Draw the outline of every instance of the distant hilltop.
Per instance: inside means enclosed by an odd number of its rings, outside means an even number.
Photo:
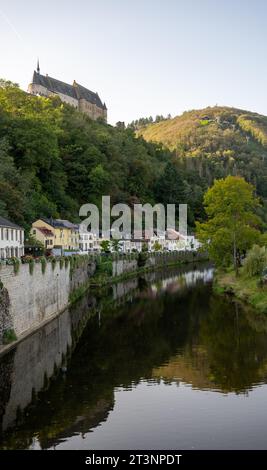
[[[226,150],[236,151],[241,145],[243,138],[247,143],[249,140],[256,142],[265,149],[267,149],[267,117],[256,113],[229,107],[216,106],[197,110],[188,111],[172,119],[165,119],[160,122],[148,124],[137,130],[137,135],[142,136],[145,140],[155,142],[160,142],[170,149],[179,151],[180,155],[185,154],[195,156],[207,154],[214,154],[224,150],[224,155]],[[257,150],[245,146],[246,151]]]
[[[74,80],[72,85],[63,82],[47,75],[42,75],[40,72],[39,60],[38,62],[36,71],[34,71],[32,82],[28,87],[28,92],[34,95],[45,96],[45,97],[58,96],[64,102],[76,108],[77,110],[86,114],[93,120],[101,119],[107,122],[107,109],[106,104],[102,102],[98,94],[80,85]]]

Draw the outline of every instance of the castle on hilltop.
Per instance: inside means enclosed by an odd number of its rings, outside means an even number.
[[[40,70],[39,61],[37,62],[37,71],[34,71],[32,82],[28,87],[28,92],[35,95],[48,97],[53,96],[59,96],[62,102],[64,102],[74,107],[78,110],[88,115],[91,119],[96,120],[100,118],[107,122],[107,109],[106,105],[102,103],[98,93],[93,92],[80,85],[74,80],[73,85],[68,84],[53,78],[47,75],[41,75]]]

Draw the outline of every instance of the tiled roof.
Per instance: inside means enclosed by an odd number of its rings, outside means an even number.
[[[19,230],[23,229],[22,228],[14,223],[5,218],[0,216],[0,227],[11,228],[21,229]]]
[[[55,228],[64,228],[73,229],[71,230],[77,229],[78,231],[78,225],[72,223],[67,220],[61,219],[56,219],[50,218],[52,219],[41,219],[51,226]]]
[[[61,81],[48,76],[48,75],[44,76],[34,71],[33,80],[33,84],[40,85],[46,88],[50,91],[54,93],[60,93],[68,96],[74,99],[84,99],[89,102],[96,105],[98,107],[103,109],[107,109],[105,103],[103,104],[98,94],[91,91],[80,85],[74,81],[73,85],[68,84]]]

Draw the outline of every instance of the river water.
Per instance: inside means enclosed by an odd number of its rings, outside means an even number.
[[[267,318],[243,308],[232,300],[217,296],[212,291],[213,270],[208,264],[179,270],[175,269],[152,274],[89,293],[74,306],[23,342],[0,359],[0,448],[16,449],[267,449]]]

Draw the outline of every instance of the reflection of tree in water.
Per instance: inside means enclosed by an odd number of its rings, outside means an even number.
[[[211,296],[209,301],[201,305],[201,296],[193,297],[190,303],[190,322],[187,341],[183,350],[171,358],[168,363],[153,371],[154,377],[160,377],[169,382],[186,382],[191,384],[194,388],[216,390],[216,391],[241,393],[250,389],[254,385],[264,381],[267,377],[267,345],[266,322],[259,318],[255,322],[251,321],[251,315],[255,315],[255,312],[246,312],[237,304],[229,302],[224,298]],[[251,326],[255,323],[257,331]]]
[[[211,377],[212,381],[220,388],[224,391],[231,391],[242,392],[252,387],[253,385],[265,380],[267,376],[267,334],[264,332],[256,332],[251,326],[244,312],[240,310],[238,304],[227,303],[223,298],[212,297],[210,303],[210,308],[206,317],[202,319],[200,330],[200,343],[204,345],[207,351]]]

